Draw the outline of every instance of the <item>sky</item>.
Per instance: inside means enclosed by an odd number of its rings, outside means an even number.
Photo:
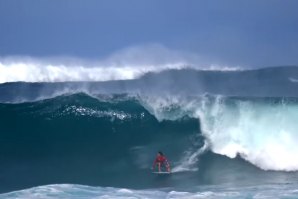
[[[294,0],[169,0],[60,0],[0,0],[0,57],[23,56],[38,58],[47,57],[70,57],[88,60],[128,59],[132,61],[136,57],[134,53],[138,53],[145,57],[143,61],[165,59],[174,59],[180,56],[195,63],[208,64],[215,64],[225,66],[259,67],[290,65],[298,65],[298,1]]]

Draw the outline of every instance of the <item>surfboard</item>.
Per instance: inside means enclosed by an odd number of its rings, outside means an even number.
[[[151,173],[162,175],[171,174],[171,172],[153,172]]]

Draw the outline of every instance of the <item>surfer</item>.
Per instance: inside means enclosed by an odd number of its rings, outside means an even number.
[[[170,166],[167,159],[161,151],[159,151],[154,161],[152,169],[154,170],[157,164],[158,166],[158,172],[161,172],[161,166],[165,166],[167,170],[167,172],[170,172]]]

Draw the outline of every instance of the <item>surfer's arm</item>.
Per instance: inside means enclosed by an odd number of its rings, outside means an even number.
[[[152,169],[154,169],[156,165],[157,161],[157,159],[155,159],[152,166]]]

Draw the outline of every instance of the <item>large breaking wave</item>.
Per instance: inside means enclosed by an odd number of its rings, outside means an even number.
[[[205,96],[183,99],[173,99],[173,97],[165,99],[160,99],[154,98],[149,100],[149,109],[159,120],[168,119],[176,120],[186,115],[196,118],[200,121],[202,133],[209,143],[209,146],[213,152],[233,158],[238,155],[255,165],[266,170],[284,170],[289,171],[298,170],[298,162],[295,157],[298,151],[297,143],[298,139],[298,127],[296,122],[298,118],[298,102],[296,98],[247,98]]]
[[[298,171],[298,162],[296,156],[298,149],[297,144],[298,140],[297,125],[298,116],[297,85],[298,70],[296,67],[280,67],[246,71],[201,71],[190,69],[168,70],[157,73],[148,73],[136,79],[99,82],[65,82],[47,83],[39,82],[33,83],[17,82],[0,84],[0,135],[1,183],[0,192],[45,184],[63,183],[82,184],[134,188],[146,188],[188,186],[200,183],[211,184],[231,182],[237,184],[245,179],[261,182],[267,181],[283,182],[296,177],[296,173],[289,175],[283,171]],[[149,172],[156,150],[162,150],[168,155],[175,173],[171,181],[164,184],[153,177]],[[272,175],[271,171],[282,171]],[[187,184],[180,184],[187,179]],[[14,181],[18,177],[18,182]]]
[[[234,159],[240,157],[263,170],[298,171],[298,164],[296,160],[298,136],[297,132],[298,104],[297,100],[292,98],[264,98],[204,96],[186,97],[162,97],[119,95],[108,96],[104,95],[93,97],[81,93],[73,95],[64,95],[51,99],[26,103],[10,104],[4,103],[0,104],[1,119],[3,123],[0,128],[1,134],[1,162],[5,162],[1,169],[4,173],[2,177],[8,187],[11,186],[9,180],[13,176],[23,176],[18,183],[26,184],[29,177],[32,185],[60,182],[69,182],[83,184],[95,184],[131,187],[155,187],[150,179],[140,183],[137,179],[147,177],[156,150],[163,150],[170,158],[173,168],[173,172],[188,172],[197,171],[199,176],[213,156],[208,151]],[[247,163],[237,160],[231,170]],[[247,171],[243,171],[244,175],[252,175],[250,170],[254,170],[252,165]],[[181,178],[172,181],[171,187],[179,183]],[[217,176],[214,183],[220,182]],[[214,177],[207,176],[209,181]],[[46,169],[48,174],[43,174]],[[126,182],[129,177],[130,183]]]

